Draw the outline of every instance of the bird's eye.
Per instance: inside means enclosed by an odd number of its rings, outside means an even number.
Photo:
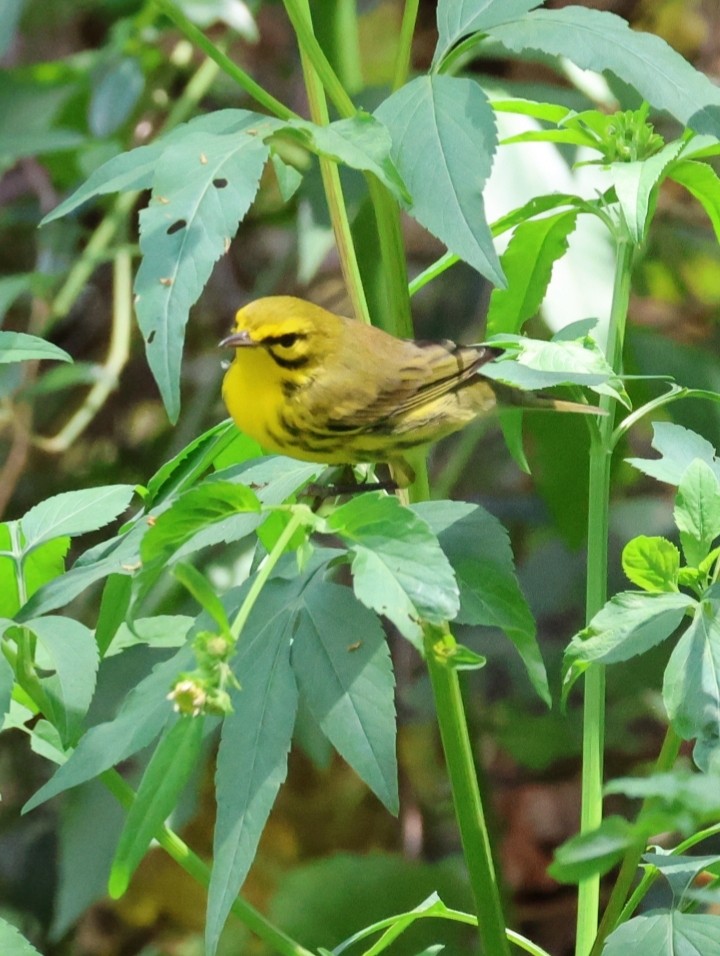
[[[298,335],[295,333],[287,333],[277,337],[276,343],[283,348],[290,348],[296,343],[298,339]]]

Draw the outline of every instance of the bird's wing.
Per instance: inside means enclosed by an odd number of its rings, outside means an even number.
[[[471,381],[481,366],[496,357],[497,353],[488,348],[459,346],[452,342],[415,342],[398,340],[386,336],[378,337],[369,334],[360,341],[355,337],[352,353],[348,352],[344,361],[338,361],[331,380],[325,379],[313,388],[316,407],[325,409],[328,429],[349,434],[359,434],[375,428],[382,423],[400,419]],[[354,374],[358,366],[358,349],[362,354],[362,365],[368,371],[363,375]],[[365,327],[368,333],[375,331],[370,327]]]

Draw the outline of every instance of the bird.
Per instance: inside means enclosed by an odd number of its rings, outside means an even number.
[[[269,451],[305,461],[337,465],[387,463],[399,488],[413,482],[415,473],[405,457],[407,451],[436,442],[501,405],[516,405],[566,412],[601,413],[595,406],[541,397],[484,377],[482,367],[503,353],[485,345],[460,345],[448,340],[429,341],[398,338],[377,327],[339,315],[295,296],[278,295],[256,299],[236,312],[234,331],[218,344],[236,351],[223,379],[222,397],[237,427]]]

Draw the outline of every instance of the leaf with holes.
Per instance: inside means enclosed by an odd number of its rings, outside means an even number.
[[[222,255],[254,198],[269,151],[268,146],[258,137],[243,133],[223,134],[189,132],[182,140],[172,143],[161,155],[157,164],[150,205],[140,213],[140,245],[143,257],[135,282],[137,317],[146,345],[148,359],[171,421],[176,421],[180,410],[180,375],[184,333],[190,308],[198,298],[218,258]]]

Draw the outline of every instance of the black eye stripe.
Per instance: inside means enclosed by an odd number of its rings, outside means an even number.
[[[261,339],[261,345],[269,347],[277,345],[283,348],[290,348],[298,342],[307,339],[307,334],[303,333],[287,333],[280,335],[267,336]]]

